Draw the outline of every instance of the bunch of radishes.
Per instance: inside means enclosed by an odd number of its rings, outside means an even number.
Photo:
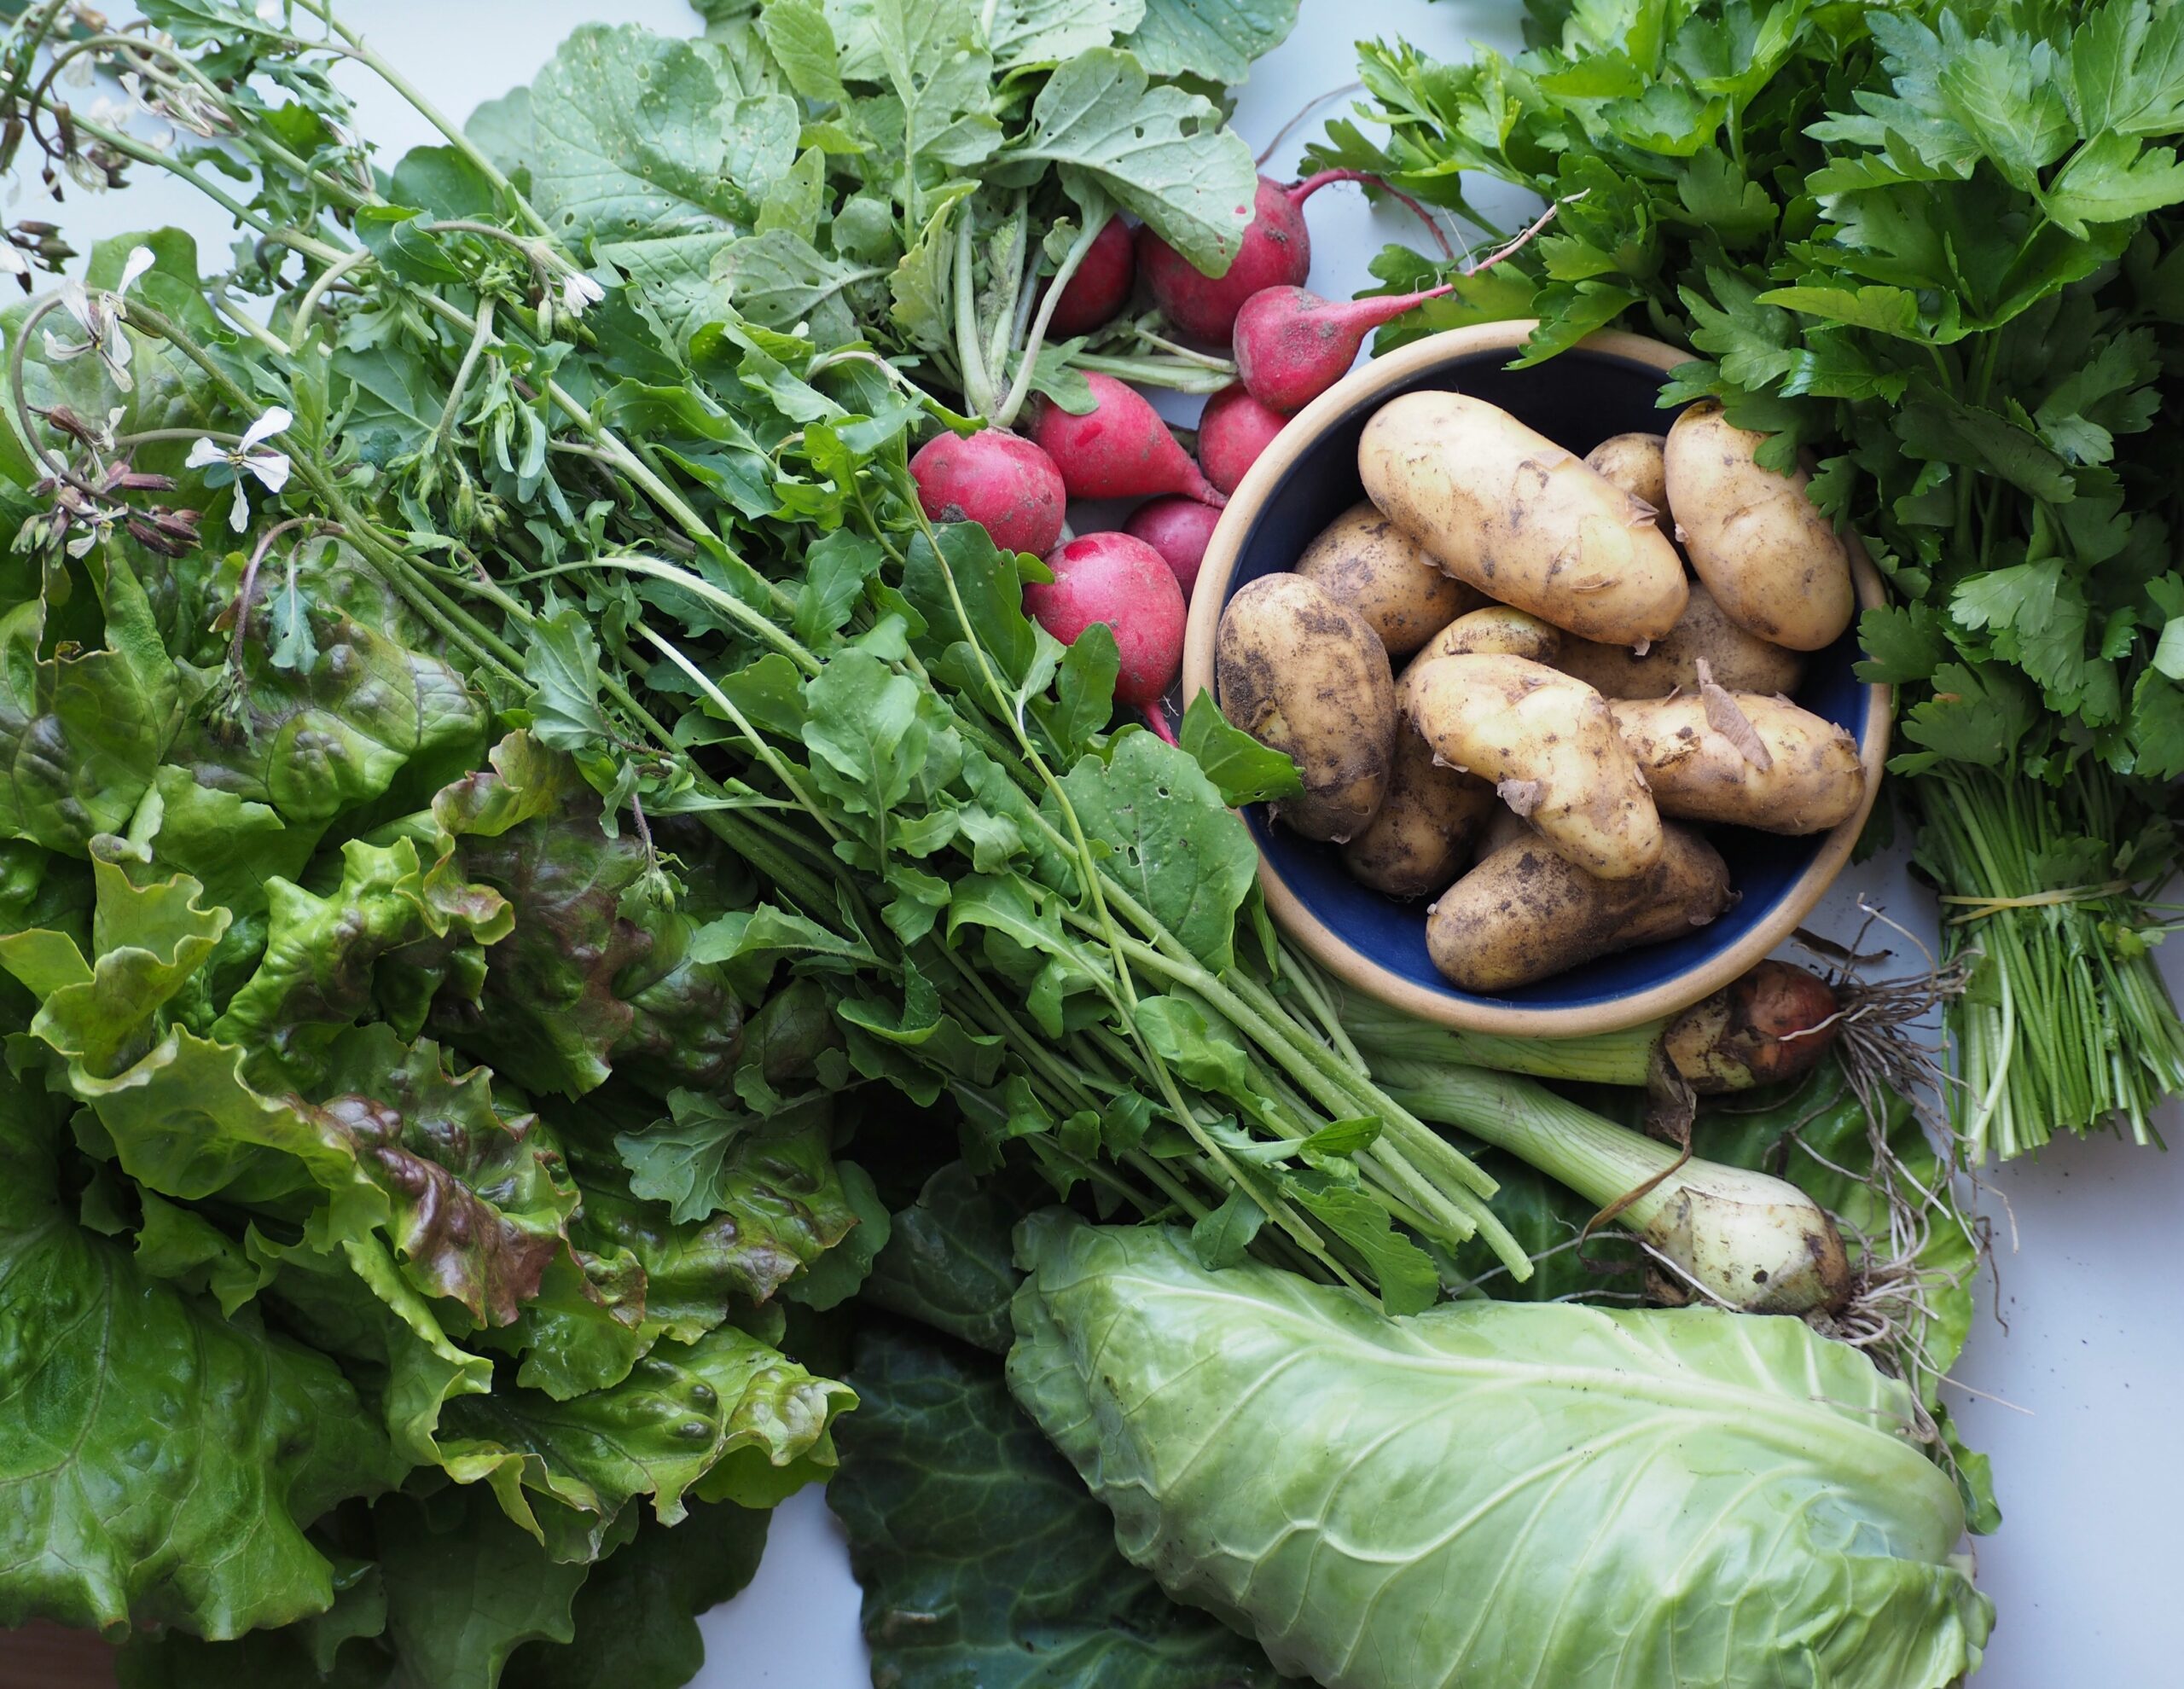
[[[944,432],[918,450],[910,465],[925,514],[934,521],[979,521],[998,546],[1043,557],[1054,579],[1025,589],[1026,611],[1065,643],[1099,621],[1110,625],[1122,657],[1114,696],[1167,737],[1166,720],[1156,706],[1180,668],[1187,599],[1226,499],[1294,412],[1335,384],[1353,363],[1367,333],[1447,290],[1332,302],[1307,290],[1311,247],[1302,206],[1329,182],[1371,179],[1350,171],[1327,171],[1287,187],[1260,177],[1253,219],[1228,270],[1218,278],[1205,276],[1147,227],[1130,232],[1118,218],[1103,228],[1051,305],[1049,329],[1071,337],[1095,332],[1124,311],[1141,276],[1168,323],[1189,340],[1232,349],[1240,379],[1205,403],[1194,461],[1141,393],[1106,374],[1086,374],[1095,404],[1081,415],[1046,402],[1034,411],[1028,437],[993,427],[966,437]],[[1147,498],[1119,531],[1064,539],[1067,501]]]

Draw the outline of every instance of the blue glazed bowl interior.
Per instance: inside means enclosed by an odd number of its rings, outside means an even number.
[[[1732,945],[1767,919],[1816,856],[1826,834],[1785,838],[1740,829],[1711,829],[1741,897],[1728,913],[1685,937],[1609,956],[1539,983],[1490,998],[1459,991],[1432,966],[1425,942],[1425,901],[1398,903],[1351,879],[1334,846],[1303,839],[1272,821],[1263,804],[1248,809],[1246,820],[1271,866],[1314,917],[1358,952],[1416,986],[1449,999],[1548,1010],[1606,1005],[1669,983]],[[1460,391],[1498,406],[1579,456],[1619,432],[1664,432],[1675,414],[1658,408],[1660,372],[1641,363],[1589,348],[1567,351],[1540,367],[1512,371],[1507,349],[1497,347],[1451,358],[1411,380],[1365,398],[1304,449],[1241,536],[1228,595],[1256,578],[1290,570],[1310,542],[1339,514],[1363,498],[1356,450],[1365,423],[1379,406],[1402,393],[1421,390]],[[1854,632],[1809,658],[1796,702],[1863,739],[1871,693],[1851,672],[1858,650]]]

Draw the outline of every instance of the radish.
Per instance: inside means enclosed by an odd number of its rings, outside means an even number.
[[[1244,386],[1256,400],[1281,412],[1293,413],[1334,385],[1351,368],[1367,334],[1424,303],[1451,292],[1452,283],[1415,293],[1330,301],[1301,287],[1273,287],[1255,293],[1245,303],[1234,324],[1234,356]]]
[[[1208,479],[1223,493],[1233,494],[1246,472],[1289,421],[1287,415],[1260,402],[1240,384],[1232,384],[1214,394],[1206,403],[1199,424],[1198,439],[1199,458]]]
[[[978,521],[1000,548],[1043,556],[1060,540],[1066,513],[1066,491],[1064,479],[1051,457],[1032,441],[1001,428],[989,427],[967,438],[946,431],[919,449],[909,462],[921,508],[931,521]]]
[[[1050,315],[1048,331],[1054,338],[1066,339],[1089,333],[1113,319],[1127,304],[1135,284],[1136,264],[1130,231],[1119,218],[1111,218],[1093,241],[1083,262],[1061,290]]]
[[[1094,499],[1181,493],[1217,506],[1226,502],[1225,496],[1211,485],[1145,398],[1122,381],[1100,373],[1086,374],[1096,403],[1092,412],[1075,416],[1051,402],[1041,406],[1033,427],[1033,438],[1054,464],[1070,497]]]
[[[1054,580],[1025,585],[1024,607],[1040,625],[1067,645],[1095,623],[1105,623],[1113,634],[1121,659],[1113,694],[1118,702],[1141,711],[1156,734],[1174,742],[1158,701],[1173,683],[1180,666],[1186,616],[1182,591],[1169,566],[1150,545],[1124,532],[1085,534],[1060,547],[1045,560]]]
[[[1448,253],[1447,239],[1423,207],[1366,172],[1328,169],[1287,188],[1263,177],[1258,177],[1252,222],[1246,229],[1240,248],[1228,270],[1218,277],[1207,276],[1145,225],[1136,232],[1136,264],[1148,282],[1152,296],[1170,323],[1187,336],[1216,345],[1228,343],[1239,311],[1252,295],[1269,287],[1301,286],[1309,279],[1311,258],[1310,235],[1302,210],[1306,200],[1321,188],[1335,182],[1358,181],[1385,189],[1418,214]]]
[[[1182,496],[1164,496],[1141,506],[1126,520],[1122,531],[1150,545],[1161,556],[1175,576],[1188,603],[1220,513],[1215,508]]]

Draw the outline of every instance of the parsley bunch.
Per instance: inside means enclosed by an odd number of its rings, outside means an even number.
[[[2184,1031],[2146,952],[2162,928],[2149,903],[2175,861],[2164,785],[2184,770],[2184,578],[2175,566],[2174,363],[2184,346],[2184,263],[2168,212],[2184,200],[2184,8],[2159,0],[1863,5],[1729,0],[1675,8],[1639,0],[1537,1],[1527,54],[1438,65],[1409,47],[1365,46],[1362,70],[1385,143],[1339,124],[1328,154],[1475,218],[1466,175],[1518,184],[1560,204],[1555,223],[1530,249],[1401,324],[1406,337],[1487,316],[1537,315],[1529,362],[1615,323],[1692,346],[1667,403],[1717,394],[1739,423],[1772,433],[1771,460],[1816,457],[1814,497],[1863,539],[1896,601],[1861,621],[1866,675],[1900,688],[1898,792],[1920,821],[1916,860],[1945,896],[1949,953],[1978,956],[1970,993],[1951,1012],[1967,1152],[2007,1156],[2113,1119],[2147,1139],[2152,1104],[2184,1084]],[[1375,270],[1396,287],[1415,285],[1426,261],[1391,252]]]

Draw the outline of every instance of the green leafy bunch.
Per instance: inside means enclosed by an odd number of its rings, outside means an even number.
[[[0,961],[10,1042],[0,1216],[7,1389],[26,1435],[3,1474],[8,1560],[0,1614],[218,1640],[265,1630],[251,1658],[303,1651],[346,1681],[485,1683],[525,1636],[572,1642],[571,1600],[648,1514],[664,1526],[707,1504],[762,1509],[833,1463],[828,1427],[851,1396],[781,1353],[783,1295],[822,1306],[848,1292],[886,1222],[858,1170],[834,1158],[839,1052],[796,1021],[795,992],[746,994],[712,950],[738,876],[703,872],[706,840],[614,833],[572,760],[520,730],[486,749],[494,712],[336,539],[311,541],[285,585],[235,554],[172,560],[113,537],[78,558],[44,545],[10,560],[6,884]],[[471,1556],[493,1559],[501,1607],[473,1614],[433,1586]],[[709,1123],[704,1157],[682,1152],[686,1120]]]
[[[1530,53],[1442,66],[1408,47],[1365,47],[1362,71],[1390,134],[1382,146],[1339,125],[1331,157],[1381,171],[1421,196],[1470,210],[1465,173],[1524,186],[1553,203],[1554,219],[1527,248],[1402,325],[1404,336],[1479,316],[1537,315],[1525,361],[1547,357],[1609,324],[1635,325],[1693,350],[1664,402],[1718,396],[1740,424],[1771,435],[1763,461],[1813,468],[1812,496],[1861,537],[1896,601],[1862,617],[1863,676],[1901,688],[1899,773],[1924,823],[1919,859],[1977,926],[1955,939],[1990,959],[1959,1020],[1968,1137],[2007,1153],[2118,1113],[2144,1138],[2152,1101],[2184,1082],[2184,1042],[2143,953],[2163,924],[2145,905],[2175,860],[2162,785],[2184,770],[2175,478],[2164,454],[2176,419],[2167,377],[2184,322],[2174,209],[2184,198],[2184,9],[2140,0],[2090,5],[1637,3],[1535,7]],[[2030,1042],[2020,1027],[2058,1001],[2057,1032]],[[1409,286],[1420,262],[1391,252],[1381,273]],[[2074,987],[2075,955],[2097,965]],[[2117,1078],[2106,1051],[2130,1052]]]

